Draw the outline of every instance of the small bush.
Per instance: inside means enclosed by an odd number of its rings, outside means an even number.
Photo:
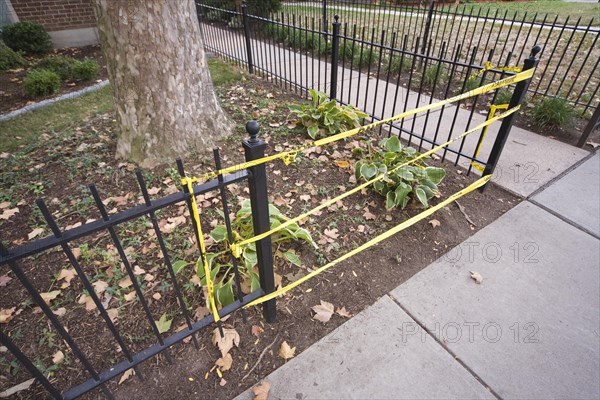
[[[50,70],[42,69],[37,69],[29,72],[23,80],[24,89],[26,94],[32,97],[36,97],[43,96],[55,93],[60,87],[60,76],[56,73]]]
[[[35,23],[25,21],[5,26],[2,31],[2,39],[7,46],[16,51],[22,51],[26,53],[48,53],[53,47],[50,37],[43,26]]]
[[[465,92],[473,90],[481,86],[480,83],[480,79],[476,78],[470,78],[466,81],[465,88]]]
[[[10,48],[0,43],[0,71],[3,71],[15,68],[18,68],[27,65],[27,62],[21,55]]]
[[[45,69],[50,70],[58,74],[62,80],[66,79],[72,76],[74,66],[77,61],[71,57],[56,55],[58,56],[49,56],[44,58],[37,63],[35,67],[37,69]]]
[[[353,59],[353,65],[360,69],[361,68],[376,64],[379,60],[379,51],[369,47],[365,47],[361,50],[355,51]]]
[[[411,62],[408,58],[404,57],[404,58],[400,55],[392,55],[394,56],[384,58],[382,62],[382,71],[387,74],[388,69],[391,76],[397,76],[405,72],[410,71],[412,66]]]
[[[533,111],[533,119],[536,124],[543,128],[561,128],[568,127],[573,125],[573,119],[575,112],[574,107],[564,99],[560,98],[544,98],[535,105]]]
[[[83,61],[77,61],[73,64],[72,75],[73,79],[85,80],[89,80],[93,79],[99,74],[100,67],[96,61],[87,59]]]
[[[439,64],[433,65],[429,67],[424,71],[423,76],[423,84],[428,87],[432,88],[434,84],[442,83],[446,81],[448,77],[448,74],[443,66]]]
[[[497,93],[496,98],[494,102],[495,105],[508,104],[509,104],[513,94],[510,90],[504,89],[499,89]]]

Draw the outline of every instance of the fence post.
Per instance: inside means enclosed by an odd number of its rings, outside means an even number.
[[[249,168],[250,173],[248,178],[254,233],[256,235],[266,232],[270,229],[270,223],[267,184],[266,167],[265,163]],[[275,288],[273,265],[272,245],[270,236],[256,242],[256,247],[260,284],[266,294],[273,292]],[[243,141],[246,161],[252,161],[264,157],[266,143],[257,137],[259,130],[259,126],[257,122],[253,120],[246,123],[246,129],[251,138]],[[263,303],[263,313],[267,322],[274,322],[276,318],[276,300],[272,299]]]
[[[251,44],[250,33],[249,20],[247,12],[247,6],[246,1],[243,1],[241,6],[242,10],[242,15],[244,31],[245,43],[246,44],[247,60],[249,73],[253,73],[254,68],[253,65],[252,51]]]
[[[577,144],[577,147],[581,148],[584,146],[592,131],[600,126],[600,103],[596,109],[592,117],[588,122]]]
[[[322,21],[324,32],[324,38],[326,44],[328,40],[328,32],[327,13],[327,0],[323,0],[322,3],[322,15],[323,23]]]
[[[332,52],[331,74],[330,87],[330,99],[335,99],[337,95],[337,78],[338,74],[339,54],[340,28],[339,17],[337,14],[334,17],[335,20],[333,24]]]
[[[500,156],[509,134],[517,113],[513,113],[503,119],[492,149],[487,161],[483,174],[485,176],[493,174]],[[528,88],[532,78],[529,78],[516,84],[513,94],[509,103],[508,109],[511,109],[522,103],[527,93]],[[541,47],[536,45],[532,49],[530,56],[524,62],[523,71],[537,67],[539,60],[536,56],[541,51]],[[483,192],[487,185],[486,183],[479,191]]]
[[[426,46],[428,42],[428,38],[431,26],[432,18],[432,17],[434,10],[435,0],[431,0],[429,4],[429,8],[426,22],[425,26],[425,30],[423,36],[423,41],[421,50],[421,54],[425,54],[426,48]]]

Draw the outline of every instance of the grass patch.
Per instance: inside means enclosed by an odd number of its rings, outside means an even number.
[[[243,76],[239,69],[235,67],[228,63],[216,58],[210,58],[208,61],[208,65],[210,73],[214,86],[219,86],[240,80]]]

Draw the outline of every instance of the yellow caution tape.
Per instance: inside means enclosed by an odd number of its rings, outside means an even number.
[[[216,305],[214,295],[214,286],[211,277],[211,273],[206,254],[206,250],[197,203],[195,199],[192,179],[184,176],[181,180],[182,185],[188,186],[187,187],[191,197],[192,209],[192,213],[195,223],[194,224],[199,243],[199,247],[203,264],[203,267],[206,279],[209,301],[209,305],[215,322],[219,322],[220,318]]]
[[[501,109],[508,109],[509,104],[503,104],[499,105],[491,105],[488,114],[487,119],[494,117],[496,110]],[[484,127],[482,133],[481,138],[477,146],[474,155],[475,159],[479,154],[480,150],[490,125]],[[483,172],[485,168],[481,165],[476,162],[477,161],[472,161],[470,165],[481,172]]]
[[[334,135],[314,141],[312,144],[298,147],[294,149],[268,156],[255,160],[249,161],[196,177],[190,177],[192,182],[203,181],[216,177],[245,169],[279,159],[287,160],[288,163],[293,161],[294,157],[300,152],[311,148],[320,146],[341,140],[377,127],[397,121],[419,113],[435,109],[456,102],[485,93],[522,81],[526,80],[532,77],[535,69],[532,68],[501,80],[487,84],[456,96],[443,100],[439,102],[426,105],[404,112],[395,116],[378,121]]]
[[[439,145],[407,162],[397,166],[383,174],[381,174],[374,178],[332,199],[325,201],[318,206],[298,216],[286,221],[277,227],[248,239],[230,245],[230,249],[236,258],[240,257],[244,246],[265,238],[279,231],[284,229],[290,225],[296,223],[325,208],[330,206],[351,195],[358,192],[376,182],[383,179],[386,175],[426,157],[461,139],[470,134],[483,128],[487,129],[490,124],[515,112],[521,107],[517,106],[497,116],[492,116],[484,122],[446,142]]]
[[[244,306],[245,308],[256,305],[275,298],[307,281],[339,263],[375,245],[384,240],[405,229],[426,218],[442,208],[463,196],[473,191],[487,183],[491,179],[491,174],[481,178],[462,190],[454,194],[442,202],[399,224],[393,228],[379,235],[353,250],[325,265],[315,270],[294,282],[278,290],[261,297],[251,302]]]
[[[503,71],[510,72],[514,72],[518,73],[521,72],[522,68],[517,66],[512,67],[508,66],[502,67],[497,67],[493,65],[490,61],[487,61],[484,66],[484,68],[468,78],[469,80],[474,79],[480,76],[485,72],[491,70]]]

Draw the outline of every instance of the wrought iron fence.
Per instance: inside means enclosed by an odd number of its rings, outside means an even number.
[[[5,330],[0,331],[0,342],[55,399],[72,399],[99,388],[107,399],[113,397],[105,383],[132,368],[138,378],[144,379],[137,365],[161,353],[171,362],[169,348],[191,336],[196,349],[200,349],[194,334],[215,322],[213,314],[196,321],[188,310],[164,239],[156,217],[158,211],[183,202],[191,208],[192,195],[185,184],[180,192],[156,199],[151,199],[141,171],[136,172],[144,204],[112,215],[107,211],[95,185],[90,185],[90,192],[102,218],[62,232],[42,198],[36,201],[38,207],[52,232],[53,236],[31,242],[13,249],[7,249],[0,241],[0,269],[8,266],[57,332],[87,373],[90,378],[73,387],[63,390],[53,385],[32,360],[33,354],[25,354],[27,350],[19,347]],[[50,250],[58,250],[64,254],[90,297],[120,350],[123,360],[100,373],[54,311],[44,300],[39,289],[20,264],[25,258],[34,258]],[[123,332],[116,326],[96,292],[83,264],[74,255],[71,243],[102,231],[108,231],[145,314],[149,330],[157,342],[135,354],[122,337],[129,332]],[[148,216],[156,236],[170,283],[173,287],[179,307],[178,311],[185,321],[185,328],[167,337],[163,337],[149,307],[148,302],[124,248],[122,240],[116,230],[119,225]],[[218,190],[225,215],[229,215],[225,187],[241,181],[248,181],[255,235],[269,230],[269,221],[265,164],[253,167],[213,179],[193,187],[193,197]],[[237,266],[234,261],[237,291],[233,303],[223,306],[219,311],[219,316],[223,318],[263,295],[274,291],[274,279],[270,236],[257,242],[257,255],[260,283],[260,288],[244,295],[241,290]],[[252,138],[243,142],[247,161],[264,157],[265,143],[256,138],[257,129],[249,129]],[[275,299],[263,304],[266,321],[271,322],[275,320]],[[214,149],[216,168],[220,171],[220,157],[217,149]],[[185,175],[182,162],[178,159],[177,166],[182,179]],[[230,221],[225,217],[226,226],[231,233]],[[192,218],[194,232],[199,222]],[[201,240],[196,236],[197,244]]]
[[[273,79],[277,83],[302,93],[312,88],[331,93],[330,70],[342,65],[339,76],[337,100],[365,109],[375,118],[384,114],[367,96],[357,95],[362,91],[372,91],[371,84],[379,88],[399,87],[398,92],[404,96],[407,88],[418,95],[417,102],[432,95],[451,95],[459,89],[470,89],[475,83],[467,78],[487,64],[501,67],[521,65],[534,43],[541,45],[540,60],[542,66],[527,91],[534,97],[558,97],[571,103],[585,116],[591,119],[589,127],[598,123],[593,114],[600,102],[598,95],[600,77],[596,72],[600,56],[600,48],[597,41],[600,31],[592,18],[582,25],[580,18],[572,24],[568,18],[560,23],[556,17],[492,11],[482,8],[460,11],[432,1],[428,6],[402,5],[370,5],[358,0],[348,1],[285,2],[281,11],[266,17],[251,15],[240,8],[220,8],[227,1],[197,1],[198,11],[207,49],[229,59],[248,66],[250,70]],[[341,43],[335,59],[331,48],[335,15],[339,15]],[[373,98],[390,99],[399,104],[397,93],[374,92]],[[481,82],[491,82],[503,73],[497,69],[485,73]],[[379,78],[375,84],[364,76]],[[404,100],[408,108],[414,106]]]

